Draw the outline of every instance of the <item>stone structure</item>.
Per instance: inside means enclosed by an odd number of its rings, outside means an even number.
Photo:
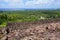
[[[60,19],[52,19],[48,20],[43,20],[30,22],[18,22],[12,23],[8,23],[6,28],[4,28],[4,32],[3,33],[5,32],[5,36],[0,39],[3,40],[60,40]]]

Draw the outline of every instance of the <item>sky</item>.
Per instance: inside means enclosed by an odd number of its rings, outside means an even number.
[[[0,8],[27,8],[28,9],[32,8],[37,9],[49,9],[51,8],[58,9],[56,8],[60,9],[60,0],[0,0]]]

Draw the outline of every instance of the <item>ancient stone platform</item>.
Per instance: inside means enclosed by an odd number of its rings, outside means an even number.
[[[5,31],[5,36],[2,37],[1,40],[60,40],[60,19],[48,19],[50,20],[46,19],[46,20],[42,20],[29,22],[12,22],[11,24],[11,22],[7,24],[6,28],[3,29],[3,35]]]

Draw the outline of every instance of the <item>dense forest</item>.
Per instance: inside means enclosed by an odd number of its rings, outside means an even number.
[[[60,18],[60,10],[25,10],[21,11],[0,11],[0,26],[6,26],[7,22],[20,22],[33,21],[44,19],[49,19],[56,18]]]

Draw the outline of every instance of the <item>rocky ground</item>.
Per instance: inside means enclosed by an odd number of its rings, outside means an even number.
[[[27,22],[27,23],[10,23],[7,25],[7,28],[5,29],[5,31],[3,31],[3,33],[0,33],[0,34],[4,34],[4,32],[5,32],[5,35],[2,38],[0,38],[1,40],[60,40],[60,19],[59,20],[56,20],[54,19],[54,20],[46,20],[46,21],[43,21],[41,22],[41,21],[37,21],[37,22]],[[8,28],[8,31],[7,31],[7,28]],[[9,31],[9,32],[8,32]],[[8,33],[7,32],[8,32]]]

